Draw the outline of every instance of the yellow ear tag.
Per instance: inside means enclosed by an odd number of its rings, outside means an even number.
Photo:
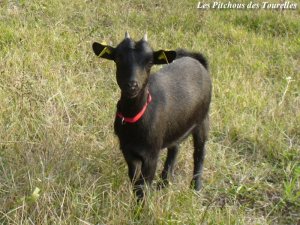
[[[110,54],[111,54],[111,50],[107,47],[105,47],[98,56],[98,57],[102,57],[105,53]]]
[[[160,60],[163,59],[168,63],[166,64],[169,64],[168,60],[164,51],[159,55],[158,59]]]

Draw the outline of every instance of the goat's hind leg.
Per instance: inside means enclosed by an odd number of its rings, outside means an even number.
[[[194,167],[193,178],[191,184],[192,187],[197,191],[201,190],[202,185],[201,176],[202,176],[203,164],[205,156],[205,143],[208,137],[209,124],[209,120],[207,116],[198,127],[196,127],[193,132],[194,152],[193,156],[194,158]]]
[[[176,160],[177,155],[179,150],[179,146],[177,145],[171,146],[173,147],[168,148],[167,153],[167,157],[164,166],[161,176],[161,181],[158,185],[159,190],[160,189],[165,187],[169,184],[169,180],[168,179],[170,174],[173,175],[174,171],[174,167]]]

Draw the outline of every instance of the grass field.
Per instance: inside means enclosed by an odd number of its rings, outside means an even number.
[[[197,1],[188,0],[176,1],[148,1],[144,0],[114,1],[75,0],[71,1],[4,0],[0,2],[0,224],[198,224],[300,224],[300,8],[300,0],[296,10],[197,10]],[[115,114],[115,106],[120,94],[114,75],[114,63],[98,59],[92,52],[91,45],[93,41],[105,41],[114,46],[123,39],[126,29],[135,39],[140,39],[147,30],[152,48],[185,48],[203,53],[209,59],[213,84],[213,97],[211,111],[211,128],[203,178],[204,186],[201,192],[197,193],[188,188],[192,173],[192,146],[190,138],[183,142],[171,186],[161,191],[149,191],[144,208],[136,206],[127,174],[126,165],[118,148],[118,142],[113,133],[113,122]],[[165,154],[163,150],[157,175],[160,171]]]

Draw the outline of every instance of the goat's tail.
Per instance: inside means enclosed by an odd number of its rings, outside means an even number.
[[[180,49],[176,50],[177,57],[176,58],[186,57],[190,57],[195,59],[199,61],[208,71],[209,67],[207,59],[200,53],[194,52],[189,52],[183,49]]]

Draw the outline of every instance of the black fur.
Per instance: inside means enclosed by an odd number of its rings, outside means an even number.
[[[179,49],[175,52],[177,53],[177,58],[188,56],[198,60],[208,71],[209,69],[209,67],[207,59],[200,53],[194,52],[187,52],[187,51],[183,49]]]
[[[162,173],[162,186],[168,185],[168,175],[173,172],[174,165],[180,142],[190,134],[193,134],[194,146],[194,170],[192,182],[193,187],[198,191],[201,187],[201,177],[205,151],[205,143],[207,139],[209,127],[208,111],[211,100],[211,80],[208,71],[208,63],[204,56],[199,53],[191,53],[184,50],[172,51],[153,51],[144,39],[136,42],[129,38],[125,38],[116,48],[95,43],[93,47],[95,54],[99,55],[106,46],[111,52],[103,54],[103,58],[115,60],[117,68],[116,72],[118,84],[121,90],[121,96],[117,106],[117,111],[122,113],[126,117],[133,117],[141,110],[147,99],[147,92],[151,92],[152,100],[142,118],[137,123],[123,123],[121,118],[116,117],[114,125],[115,132],[119,139],[120,147],[128,166],[128,174],[134,186],[134,190],[140,200],[144,195],[143,186],[145,182],[150,185],[154,177],[159,155],[161,149],[168,148],[167,158]],[[155,74],[150,74],[151,66],[155,63],[159,64],[170,62]]]

